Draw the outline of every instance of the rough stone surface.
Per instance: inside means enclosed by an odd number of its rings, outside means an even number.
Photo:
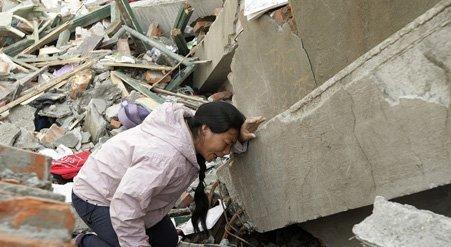
[[[70,246],[71,238],[71,234],[73,230],[75,221],[69,205],[67,203],[34,197],[13,197],[0,199],[0,246]]]
[[[358,239],[366,245],[371,246],[385,247],[392,246],[412,246],[410,247],[431,246],[441,247],[449,246],[451,242],[451,218],[446,217],[426,210],[421,210],[409,205],[405,205],[387,201],[384,197],[377,196],[374,203],[374,207],[372,215],[368,217],[362,222],[353,227],[353,231]]]
[[[115,104],[107,108],[105,112],[105,116],[107,121],[111,121],[111,119],[116,118],[117,118],[120,107],[120,104]]]
[[[97,142],[101,136],[105,135],[106,133],[107,123],[103,118],[99,111],[98,111],[96,106],[92,103],[91,102],[88,106],[87,113],[84,123],[84,131],[88,131],[90,133],[92,141]]]
[[[41,148],[43,148],[43,146],[39,144],[39,140],[36,137],[33,132],[28,130],[24,128],[21,128],[20,134],[17,138],[14,144],[14,148],[15,147],[23,149],[35,150]]]
[[[344,246],[349,247],[362,247],[361,242],[356,239],[352,231],[353,226],[361,222],[367,217],[371,215],[372,205],[354,209],[302,223],[300,226],[317,238],[326,246],[331,247],[340,247]],[[392,201],[404,204],[408,204],[420,209],[428,210],[451,218],[451,184],[442,186],[410,195],[392,199]]]
[[[78,136],[73,132],[69,132],[67,133],[56,140],[55,141],[55,146],[57,146],[61,144],[69,148],[75,148],[79,142],[80,141]]]
[[[29,131],[33,131],[35,130],[34,121],[34,115],[36,110],[37,109],[28,105],[20,105],[11,109],[9,114],[8,117],[9,121],[17,126],[19,126],[28,130]]]
[[[107,108],[108,104],[106,100],[99,98],[92,98],[90,104],[94,104],[94,105],[99,113],[102,114]]]
[[[39,138],[41,143],[45,146],[49,148],[51,148],[55,147],[55,141],[65,135],[65,129],[53,123],[49,129],[42,130],[40,134],[42,134]]]
[[[193,86],[203,91],[213,91],[219,88],[227,78],[227,76],[230,71],[230,66],[236,46],[234,39],[236,35],[236,25],[238,18],[238,13],[239,7],[238,0],[226,0],[222,11],[212,24],[202,43],[197,46],[197,50],[194,56],[198,57],[201,60],[209,60],[213,61],[209,63],[199,64],[193,75]]]
[[[72,112],[68,103],[66,102],[59,104],[59,103],[48,106],[41,110],[38,114],[41,116],[45,116],[53,118],[62,118],[71,114]]]
[[[55,200],[64,202],[65,198],[65,196],[51,192],[47,190],[36,188],[31,187],[19,184],[14,184],[3,182],[0,181],[0,195],[4,197],[7,196],[30,196],[43,198]]]
[[[376,1],[370,0],[330,0],[320,1],[298,0],[290,0],[298,31],[304,46],[310,58],[315,76],[320,84],[324,82],[366,52],[435,5],[439,0],[380,0]]]
[[[235,201],[240,202],[259,231],[266,231],[371,204],[376,195],[392,198],[425,190],[451,182],[451,124],[449,110],[450,89],[451,45],[449,38],[451,34],[451,1],[447,0],[436,6],[360,58],[284,112],[265,123],[257,133],[257,138],[251,144],[247,153],[236,157],[233,166],[220,168],[219,176],[229,178],[227,184]]]
[[[40,154],[15,148],[7,146],[0,145],[0,167],[3,169],[9,169],[14,172],[21,173],[35,173],[39,179],[44,180],[48,180],[49,174],[50,158],[47,157]]]
[[[233,99],[234,104],[247,116],[257,115],[261,115],[269,119],[283,111],[303,97],[316,87],[315,81],[309,63],[308,58],[302,47],[300,39],[291,32],[289,25],[285,25],[281,28],[269,15],[265,15],[254,21],[247,22],[245,17],[241,18],[244,30],[238,38],[238,47],[235,52],[231,66],[232,72],[230,79],[235,93]]]
[[[20,134],[20,129],[16,126],[14,124],[3,122],[5,123],[0,123],[0,144],[11,146],[13,145],[17,138]]]

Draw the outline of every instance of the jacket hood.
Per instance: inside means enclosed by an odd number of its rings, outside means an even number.
[[[191,133],[184,119],[190,117],[194,116],[195,111],[188,108],[178,103],[174,103],[166,102],[150,113],[139,127],[140,127],[142,131],[157,137],[168,143],[180,152],[185,157],[199,170],[199,166],[197,162],[195,149]]]

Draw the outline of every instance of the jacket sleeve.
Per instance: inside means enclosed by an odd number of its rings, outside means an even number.
[[[120,246],[125,247],[129,246],[138,247],[150,247],[148,236],[146,234],[145,224],[143,217],[146,213],[146,209],[152,201],[152,197],[162,191],[169,182],[170,178],[167,167],[171,167],[169,158],[154,156],[150,157],[146,157],[132,167],[128,168],[119,185],[112,199],[110,206],[110,216],[113,228],[117,235]]]

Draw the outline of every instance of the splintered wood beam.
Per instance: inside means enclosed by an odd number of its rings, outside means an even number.
[[[128,63],[110,62],[101,62],[102,65],[110,67],[119,67],[138,68],[151,70],[166,71],[172,70],[173,67],[159,65],[145,64],[134,64]]]
[[[0,114],[16,106],[29,99],[54,87],[61,86],[65,84],[70,80],[66,80],[74,75],[83,70],[91,67],[94,65],[94,61],[92,60],[77,67],[72,71],[64,74],[59,77],[53,79],[47,83],[39,84],[33,87],[29,90],[27,90],[28,93],[22,96],[15,100],[10,102],[2,107],[0,107]]]
[[[191,65],[180,71],[178,75],[167,85],[165,89],[169,91],[171,91],[175,89],[177,87],[195,70],[196,66],[197,65]]]
[[[123,26],[126,31],[131,35],[137,38],[151,46],[156,48],[170,57],[180,62],[186,66],[188,66],[192,65],[192,62],[188,59],[167,49],[165,45],[142,34],[131,28],[127,26]]]
[[[122,19],[125,24],[126,25],[134,29],[138,33],[143,35],[144,33],[141,27],[138,22],[134,13],[129,4],[128,0],[115,0],[117,6],[121,14]],[[150,49],[149,45],[145,42],[135,36],[134,39],[138,52],[142,53]]]
[[[70,21],[63,24],[42,38],[37,42],[32,45],[21,52],[19,53],[22,54],[29,54],[39,49],[45,45],[57,39],[60,33],[64,31],[70,27],[74,21]]]
[[[146,96],[151,98],[157,102],[158,103],[163,103],[165,100],[156,94],[152,92],[147,88],[138,80],[132,78],[118,71],[113,71],[115,72],[110,72],[112,73],[119,78],[124,82],[129,85],[136,90]]]

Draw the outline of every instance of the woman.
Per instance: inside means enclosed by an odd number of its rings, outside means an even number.
[[[178,239],[175,228],[167,215],[180,196],[198,176],[200,180],[194,196],[196,205],[192,219],[194,227],[200,222],[204,225],[209,203],[204,192],[205,162],[229,154],[232,148],[238,147],[254,137],[253,133],[264,120],[261,116],[248,120],[232,105],[224,102],[213,102],[202,105],[195,113],[179,104],[165,103],[147,117],[141,125],[123,132],[107,141],[98,152],[91,155],[74,180],[73,196],[73,205],[79,215],[96,234],[80,234],[76,239],[77,246],[154,246],[176,246]]]

